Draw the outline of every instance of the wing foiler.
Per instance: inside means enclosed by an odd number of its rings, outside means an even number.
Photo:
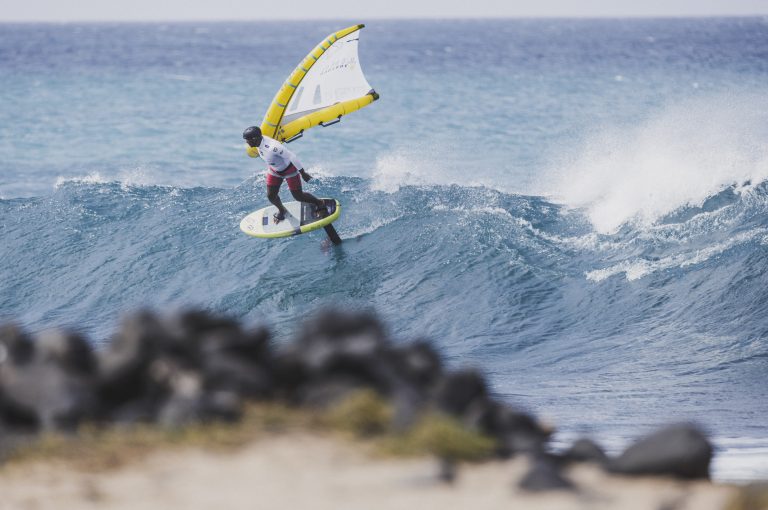
[[[360,24],[339,31],[330,35],[316,46],[300,63],[278,91],[266,113],[260,128],[265,135],[280,141],[290,142],[302,136],[305,131],[317,125],[325,127],[339,122],[342,116],[363,108],[379,98],[364,76],[359,62],[358,47],[360,31],[365,26]]]

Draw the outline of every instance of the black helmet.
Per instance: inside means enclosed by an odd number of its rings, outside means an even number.
[[[243,133],[243,138],[252,146],[258,146],[261,142],[262,138],[262,134],[260,128],[256,126],[251,126],[246,129]]]

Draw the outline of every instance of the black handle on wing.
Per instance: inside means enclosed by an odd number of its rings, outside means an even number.
[[[319,125],[323,127],[328,127],[338,123],[341,122],[341,115],[339,115],[336,120],[326,123],[320,122]]]
[[[301,131],[292,137],[286,140],[285,139],[285,143],[290,143],[302,137],[303,137],[304,131],[305,130],[301,130]]]

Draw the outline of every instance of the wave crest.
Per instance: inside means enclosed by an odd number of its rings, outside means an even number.
[[[615,233],[623,224],[632,223],[641,228],[652,225],[668,214],[687,206],[700,206],[710,197],[729,187],[738,192],[768,179],[768,121],[762,112],[768,111],[768,99],[751,97],[711,97],[687,101],[668,108],[636,127],[606,130],[589,139],[572,161],[555,173],[553,186],[555,195],[571,207],[584,208],[595,229],[601,233]]]

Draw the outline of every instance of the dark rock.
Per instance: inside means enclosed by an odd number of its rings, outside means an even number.
[[[359,391],[365,387],[364,382],[350,377],[337,376],[324,378],[313,383],[302,386],[297,393],[297,404],[316,409],[323,409],[343,400],[347,397]]]
[[[389,395],[395,407],[394,428],[404,430],[414,424],[420,414],[425,408],[442,376],[442,362],[439,355],[432,345],[426,341],[421,340],[402,346],[397,346],[390,349],[387,360],[391,367],[392,375],[392,388]]]
[[[0,366],[0,386],[2,390],[2,415],[5,422],[13,426],[35,430],[48,430],[73,431],[81,421],[95,414],[96,406],[94,387],[95,367],[94,356],[89,344],[80,335],[49,330],[32,340],[17,329],[6,327],[0,335],[3,354]]]
[[[243,409],[243,402],[241,396],[235,392],[219,390],[220,391],[207,392],[204,401],[205,416],[213,419],[233,422],[238,420],[242,417]]]
[[[425,341],[402,347],[391,346],[380,323],[371,313],[326,310],[304,326],[293,345],[278,354],[275,365],[275,375],[283,397],[296,404],[323,408],[337,402],[357,390],[370,389],[391,402],[394,410],[393,425],[396,429],[403,429],[412,424],[427,401],[432,384],[438,379],[441,369],[439,357]]]
[[[618,457],[607,462],[607,470],[613,473],[631,475],[648,475],[671,476],[683,479],[709,478],[709,468],[714,449],[702,431],[690,424],[682,424],[667,427],[647,437],[640,440],[625,451]]]
[[[438,382],[433,394],[434,405],[438,410],[457,417],[467,426],[495,439],[497,447],[497,455],[507,457],[521,452],[530,453],[540,452],[552,432],[536,421],[534,417],[505,403],[499,402],[490,397],[485,380],[481,374],[474,370],[462,370],[445,375]]]
[[[10,391],[14,394],[14,387],[19,387],[20,372],[28,365],[32,363],[34,355],[34,345],[28,335],[15,324],[7,324],[0,327],[0,415],[5,423],[13,427],[34,430],[39,426],[37,417],[32,409],[18,401],[18,395],[7,395],[8,391],[4,386],[9,386]]]
[[[452,484],[456,481],[457,475],[457,463],[455,460],[443,457],[438,459],[438,479],[442,482],[448,484]]]
[[[148,311],[143,311],[125,318],[122,322],[117,333],[111,340],[106,349],[100,352],[98,358],[98,389],[100,400],[107,414],[121,414],[119,408],[129,403],[135,408],[138,401],[144,402],[148,408],[141,411],[128,413],[132,415],[151,414],[151,406],[156,398],[150,385],[149,367],[161,351],[163,345],[170,342],[169,335],[156,316]]]
[[[673,425],[637,442],[618,457],[609,460],[598,444],[582,438],[561,454],[544,453],[551,432],[528,413],[493,399],[483,376],[473,369],[444,373],[440,355],[424,340],[401,346],[391,344],[382,325],[372,313],[326,310],[304,325],[293,344],[273,354],[267,329],[243,330],[237,321],[201,311],[190,311],[163,318],[145,310],[125,319],[109,345],[95,356],[89,343],[77,334],[53,331],[31,338],[15,325],[0,326],[0,454],[7,449],[11,437],[26,438],[41,430],[72,431],[84,420],[95,418],[110,422],[154,422],[173,427],[212,420],[237,420],[241,415],[245,399],[267,399],[281,397],[301,406],[327,408],[362,390],[374,390],[362,393],[384,411],[376,423],[377,430],[388,430],[390,425],[402,429],[414,424],[424,409],[433,409],[459,419],[449,419],[459,429],[480,433],[493,439],[500,457],[524,453],[533,456],[531,469],[520,482],[520,487],[531,492],[575,488],[559,469],[569,462],[597,461],[609,472],[632,475],[664,475],[686,479],[707,478],[714,449],[702,432],[692,425]],[[441,478],[450,482],[455,476],[455,459],[440,453],[442,460]],[[365,416],[375,415],[363,407]]]
[[[80,335],[73,333],[66,333],[58,331],[48,331],[36,338],[35,347],[35,357],[38,361],[49,364],[54,364],[60,367],[69,374],[75,375],[88,376],[95,374],[96,368],[96,359],[90,344]]]
[[[390,359],[398,373],[406,380],[425,393],[431,389],[439,379],[442,374],[442,363],[439,355],[432,345],[424,340],[420,340],[407,345],[393,348],[391,352]]]
[[[321,311],[311,320],[304,325],[298,339],[298,343],[310,343],[319,338],[323,338],[342,344],[350,338],[359,337],[370,339],[378,346],[385,342],[386,336],[383,325],[373,313],[365,311],[344,312],[340,310],[326,309]],[[371,344],[363,344],[355,343],[354,346],[358,348]]]
[[[569,449],[562,453],[562,459],[566,462],[593,462],[601,465],[605,464],[608,458],[603,449],[595,442],[590,439],[584,438],[580,438],[571,445]]]
[[[157,414],[157,422],[165,427],[176,428],[199,422],[209,422],[214,420],[234,422],[242,416],[242,399],[238,393],[229,391],[203,391],[199,379],[193,374],[180,374],[176,381],[172,392],[159,408]]]
[[[238,330],[220,331],[207,334],[201,341],[202,368],[206,390],[221,390],[232,391],[245,398],[264,399],[273,395],[274,379],[272,372],[273,361],[269,343],[269,332],[265,328],[246,333]]]
[[[149,380],[148,384],[152,389],[154,398],[146,402],[153,411],[150,415],[150,419],[168,427],[178,427],[197,422],[202,422],[220,419],[230,421],[238,418],[241,413],[241,397],[237,391],[210,388],[206,385],[204,372],[189,368],[184,362],[169,356],[161,356],[151,362],[147,375]]]
[[[342,378],[356,381],[361,388],[366,387],[371,388],[382,394],[389,393],[392,375],[391,368],[387,363],[383,363],[386,351],[386,341],[382,325],[369,313],[344,313],[337,311],[326,311],[307,323],[302,329],[296,341],[277,356],[275,374],[288,399],[295,400],[308,391],[306,387],[321,383],[325,379]]]
[[[34,347],[29,336],[20,328],[14,324],[5,324],[0,327],[0,363],[11,362],[16,366],[20,366],[28,362],[32,359],[34,352]]]
[[[203,363],[202,372],[204,379],[204,387],[206,391],[221,390],[232,391],[245,398],[262,400],[271,396],[273,391],[273,380],[271,372],[268,367],[251,364],[235,356],[219,354],[210,357]]]
[[[497,454],[502,457],[508,457],[520,453],[538,453],[542,451],[551,431],[539,424],[534,417],[505,403],[489,400],[485,400],[469,409],[465,416],[465,423],[487,435],[494,438],[497,444]]]
[[[203,421],[205,418],[203,398],[202,381],[198,374],[184,371],[177,366],[168,365],[154,371],[164,371],[162,375],[156,374],[159,384],[166,386],[167,394],[158,408],[156,418],[157,422],[167,427],[180,427],[198,421]]]
[[[197,422],[204,422],[214,420],[232,421],[241,415],[241,387],[226,388],[206,380],[206,373],[193,367],[189,367],[186,362],[166,355],[160,356],[151,363],[148,373],[149,385],[152,389],[151,395],[156,398],[150,399],[149,404],[156,410],[152,419],[167,427],[178,427]]]
[[[243,398],[268,398],[273,392],[272,359],[269,342],[269,332],[265,329],[244,332],[235,320],[215,316],[206,312],[185,312],[161,319],[150,312],[143,311],[127,318],[123,323],[107,349],[99,355],[99,393],[105,419],[152,421],[156,419],[167,425],[181,425],[195,420],[230,419],[239,414]]]
[[[236,328],[227,329],[207,332],[202,338],[200,349],[202,356],[207,359],[212,356],[223,354],[235,357],[249,363],[259,365],[268,365],[271,361],[272,355],[270,343],[270,331],[265,328],[260,328],[246,332]]]
[[[470,408],[473,403],[485,402],[489,396],[485,380],[481,374],[475,370],[463,370],[446,374],[437,384],[434,394],[434,402],[437,408],[446,413],[459,417],[463,416]]]
[[[420,340],[406,345],[389,347],[380,361],[383,378],[386,382],[386,394],[392,403],[394,410],[393,427],[398,430],[404,430],[413,425],[422,411],[426,408],[438,382],[442,376],[442,364],[439,354],[428,341]]]
[[[111,423],[119,426],[126,425],[132,425],[140,423],[150,423],[155,421],[157,416],[157,410],[160,404],[156,399],[144,398],[140,398],[123,403],[118,406],[113,406],[109,408],[109,413],[106,415],[105,406],[100,403],[98,419],[103,423]]]
[[[295,344],[301,355],[301,361],[309,372],[316,374],[339,372],[355,372],[361,361],[363,365],[359,371],[360,375],[367,377],[371,362],[378,362],[386,343],[383,327],[373,315],[366,313],[344,313],[337,311],[325,311],[304,327]]]
[[[531,467],[527,474],[519,481],[518,487],[524,490],[534,492],[539,492],[557,490],[574,490],[575,488],[573,484],[561,474],[557,464],[548,459],[543,457],[533,459]]]
[[[180,340],[182,345],[189,344],[192,339],[214,332],[231,332],[237,334],[241,332],[241,327],[237,321],[229,317],[219,316],[203,310],[189,310],[168,316],[163,322],[168,334],[171,338]]]
[[[171,357],[190,368],[199,368],[207,357],[213,354],[230,354],[250,362],[259,361],[261,356],[269,352],[269,335],[266,329],[258,330],[249,334],[244,332],[237,321],[230,318],[218,316],[205,311],[185,311],[165,318],[160,322],[164,331],[163,340],[159,345],[161,354]]]

